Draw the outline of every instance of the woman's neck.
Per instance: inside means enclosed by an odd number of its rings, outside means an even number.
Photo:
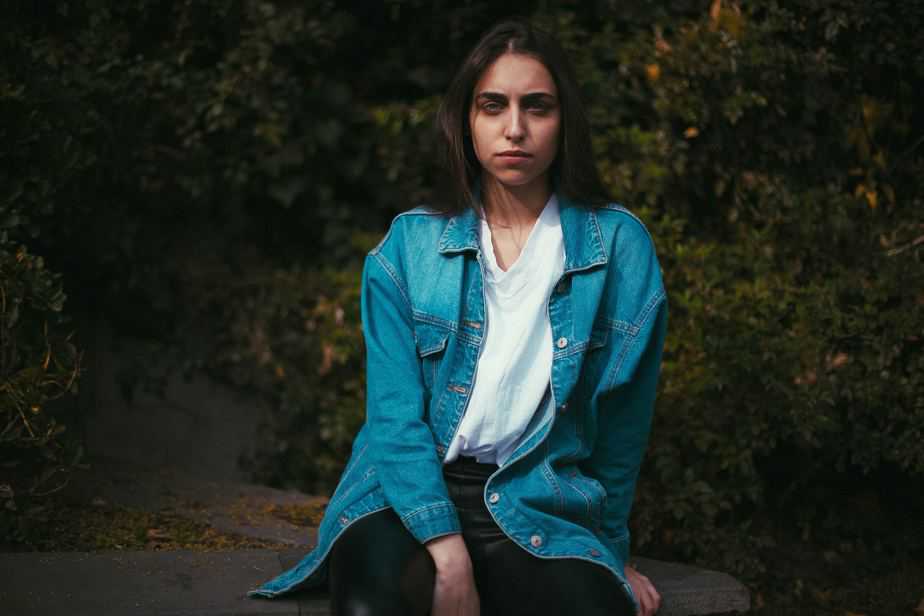
[[[491,176],[482,178],[482,200],[485,218],[491,223],[506,227],[519,227],[525,225],[531,227],[541,213],[549,199],[551,192],[547,180],[536,181],[524,186],[507,187],[501,184]]]

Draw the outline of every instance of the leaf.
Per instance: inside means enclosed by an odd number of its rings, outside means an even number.
[[[148,528],[146,535],[149,540],[161,540],[170,539],[171,535],[169,531],[159,528]]]

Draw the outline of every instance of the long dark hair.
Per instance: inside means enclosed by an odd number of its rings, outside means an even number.
[[[481,166],[474,152],[468,121],[474,87],[486,69],[503,53],[517,53],[534,57],[546,67],[556,84],[561,107],[561,127],[558,153],[549,170],[555,189],[570,200],[590,206],[599,205],[608,201],[607,192],[600,179],[593,159],[589,125],[573,68],[558,42],[549,34],[522,20],[507,20],[496,25],[483,35],[460,67],[452,81],[437,113],[437,125],[444,176],[443,194],[433,205],[446,213],[457,213],[469,207],[475,207],[473,189],[481,174]]]

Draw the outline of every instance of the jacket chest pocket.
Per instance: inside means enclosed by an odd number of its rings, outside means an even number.
[[[438,371],[445,354],[451,332],[446,328],[427,322],[415,322],[415,338],[418,357],[421,365],[421,370],[426,396],[429,400],[438,376]]]

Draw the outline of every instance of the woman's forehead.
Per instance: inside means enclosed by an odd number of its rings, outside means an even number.
[[[514,53],[505,53],[497,58],[484,72],[476,84],[474,91],[475,96],[483,92],[495,92],[508,95],[541,92],[556,95],[557,91],[554,79],[549,71],[541,61],[530,55]]]

